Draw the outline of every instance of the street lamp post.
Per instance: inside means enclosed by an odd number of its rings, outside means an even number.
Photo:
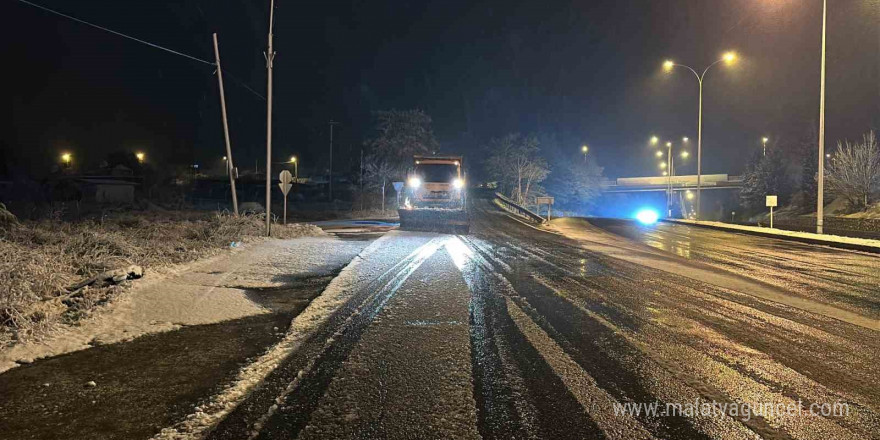
[[[818,157],[818,174],[817,207],[816,230],[817,234],[823,234],[824,212],[824,188],[825,136],[825,88],[826,66],[826,36],[827,0],[823,0],[821,58],[820,89],[820,107],[818,135],[819,150]]]
[[[763,137],[762,140],[762,146],[763,156],[766,156],[766,145],[769,139],[768,137]]]
[[[669,71],[676,67],[682,67],[687,69],[693,73],[698,80],[699,90],[698,119],[698,146],[697,169],[697,186],[696,207],[695,218],[699,221],[701,194],[701,160],[702,120],[702,109],[703,81],[706,74],[712,67],[721,62],[732,63],[736,58],[735,52],[727,52],[719,59],[707,66],[703,72],[699,74],[692,68],[688,66],[676,63],[670,60],[664,61],[664,68]]]
[[[583,145],[581,148],[582,154],[583,152],[584,163],[586,163],[587,158],[587,154],[589,150],[588,146],[587,145]]]
[[[292,156],[290,159],[290,164],[291,162],[294,166],[295,170],[294,176],[295,188],[295,192],[298,192],[298,161],[296,156]]]

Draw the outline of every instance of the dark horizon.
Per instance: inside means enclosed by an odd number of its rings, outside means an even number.
[[[334,169],[340,172],[354,163],[363,140],[370,135],[373,110],[420,108],[434,118],[434,130],[444,151],[469,155],[491,138],[512,132],[552,134],[574,152],[587,143],[608,176],[653,175],[657,171],[646,140],[654,133],[663,139],[696,138],[697,85],[692,73],[679,69],[669,76],[660,66],[667,57],[700,69],[730,48],[741,57],[735,67],[716,66],[707,76],[704,95],[704,173],[739,173],[763,135],[786,145],[810,135],[818,117],[821,1],[672,0],[664,1],[521,3],[478,2],[411,3],[321,2],[276,5],[274,150],[276,162],[297,153],[306,169],[326,169],[329,119],[337,120]],[[211,163],[224,155],[217,86],[212,66],[170,54],[16,2],[7,2],[7,66],[13,66],[13,118],[2,139],[7,163],[41,176],[65,149],[93,165],[115,149],[143,150],[154,163]],[[211,33],[218,32],[225,77],[234,153],[240,169],[265,161],[265,103],[240,83],[265,94],[265,49],[269,2],[210,5],[199,0],[171,6],[153,3],[85,5],[46,0],[40,5],[206,60],[213,60]],[[879,0],[845,0],[829,4],[826,146],[880,127],[880,4]],[[682,171],[694,172],[693,160]]]

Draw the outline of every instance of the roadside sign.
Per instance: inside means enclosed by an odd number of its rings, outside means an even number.
[[[395,191],[399,193],[403,187],[404,183],[405,182],[394,182],[392,183],[395,190]]]
[[[288,170],[283,170],[279,175],[279,180],[283,183],[290,183],[294,180],[291,174]]]
[[[284,196],[284,206],[283,223],[286,224],[287,210],[287,196],[292,186],[291,182],[294,180],[290,172],[286,170],[282,170],[279,176],[280,183],[278,184]]]
[[[771,196],[769,195],[767,196],[766,197],[766,206],[771,208],[770,209],[770,227],[772,230],[773,226],[773,207],[779,206],[777,204],[777,196],[775,195]]]
[[[551,217],[552,206],[554,202],[554,197],[536,197],[536,204],[539,206],[538,211],[540,214],[540,205],[546,204],[548,206],[547,217],[547,221],[550,221]]]

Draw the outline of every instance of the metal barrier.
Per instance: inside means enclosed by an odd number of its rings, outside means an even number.
[[[535,223],[542,224],[546,221],[543,217],[518,204],[497,191],[494,198],[494,203],[501,208],[513,214]]]

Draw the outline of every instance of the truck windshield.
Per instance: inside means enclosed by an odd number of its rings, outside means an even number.
[[[416,173],[426,182],[451,182],[458,177],[458,166],[451,164],[421,164],[416,166]]]

